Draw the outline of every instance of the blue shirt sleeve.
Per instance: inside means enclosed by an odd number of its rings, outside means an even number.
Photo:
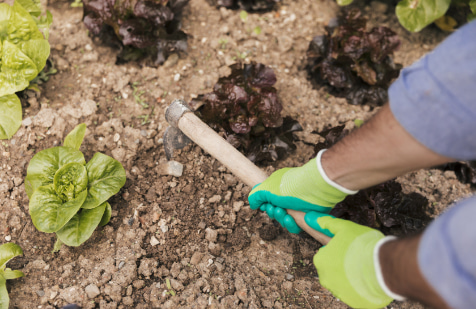
[[[471,160],[476,159],[476,20],[461,28],[450,36],[430,53],[409,67],[401,71],[400,76],[389,88],[389,95],[390,107],[398,122],[416,139],[428,148],[441,155],[460,160]]]
[[[418,263],[423,275],[429,283],[446,302],[452,308],[459,308],[463,309],[475,308],[476,302],[476,196],[459,203],[435,220],[425,231],[421,240],[418,252]]]

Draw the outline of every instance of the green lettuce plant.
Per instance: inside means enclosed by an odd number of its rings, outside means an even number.
[[[412,32],[418,32],[430,24],[443,17],[450,7],[450,5],[466,6],[472,13],[467,15],[468,20],[474,19],[476,16],[476,0],[403,0],[398,2],[395,13],[401,25],[408,30]],[[337,3],[342,6],[351,4],[354,0],[337,0]]]
[[[30,200],[29,205],[29,210],[34,226],[40,231],[48,233],[56,233],[58,240],[55,246],[55,251],[59,249],[63,243],[69,246],[79,246],[90,237],[98,225],[103,226],[109,222],[112,210],[107,200],[116,193],[124,186],[126,179],[125,170],[119,161],[101,153],[96,153],[87,164],[80,149],[86,130],[86,124],[80,124],[69,133],[62,146],[47,149],[39,152],[30,160],[25,181],[25,189]]]
[[[24,276],[23,272],[16,270],[11,270],[10,268],[6,268],[6,264],[13,258],[23,254],[22,249],[17,245],[13,243],[7,243],[0,246],[0,309],[9,309],[9,297],[8,292],[6,286],[6,280],[19,278]]]
[[[41,8],[38,2],[31,0],[16,0],[12,6],[5,3],[0,3],[0,139],[7,139],[11,138],[21,125],[21,120],[22,116],[20,99],[14,93],[21,91],[28,87],[30,82],[39,74],[44,67],[50,52],[50,47],[47,40],[49,35],[48,29],[52,21],[52,17],[51,13],[47,12],[45,17],[41,15]]]

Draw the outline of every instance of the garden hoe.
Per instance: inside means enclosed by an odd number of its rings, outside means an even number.
[[[166,110],[165,117],[170,126],[166,130],[164,137],[164,147],[168,161],[173,155],[173,150],[185,147],[191,140],[197,144],[204,150],[219,161],[247,185],[252,187],[264,181],[268,176],[235,148],[227,142],[212,129],[198,118],[189,108],[183,100],[175,99]],[[329,237],[313,229],[306,224],[304,220],[305,213],[298,211],[288,209],[287,213],[293,217],[298,225],[311,236],[324,245],[331,241]]]

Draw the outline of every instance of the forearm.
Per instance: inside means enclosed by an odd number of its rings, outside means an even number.
[[[419,244],[421,239],[421,234],[413,237],[399,239],[385,243],[380,249],[379,256],[380,263],[384,280],[388,288],[393,292],[402,296],[419,301],[434,308],[450,308],[436,291],[430,286],[423,276],[418,265],[418,261],[417,257]]]
[[[451,159],[437,154],[424,146],[412,137],[396,120],[387,104],[372,118],[360,128],[354,131],[325,152],[322,157],[322,165],[328,177],[345,188],[352,190],[358,190],[372,186],[414,170],[434,166],[452,161]]]

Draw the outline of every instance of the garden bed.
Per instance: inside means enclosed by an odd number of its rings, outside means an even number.
[[[166,126],[164,110],[174,98],[189,100],[197,95],[210,92],[218,78],[230,74],[229,66],[239,60],[260,62],[273,68],[277,76],[276,88],[283,103],[283,113],[299,121],[305,131],[298,133],[297,150],[283,161],[262,167],[269,173],[281,167],[303,165],[313,153],[312,144],[320,139],[312,131],[343,124],[351,130],[356,119],[367,120],[378,108],[349,105],[344,98],[335,98],[322,89],[314,89],[306,71],[306,51],[313,36],[324,33],[324,27],[339,11],[334,1],[322,0],[283,1],[276,11],[249,15],[244,23],[239,12],[211,7],[205,0],[193,0],[187,5],[183,18],[183,30],[189,35],[187,55],[172,55],[158,68],[135,63],[115,65],[117,51],[90,38],[82,22],[82,8],[70,8],[70,2],[49,0],[48,7],[55,19],[50,32],[51,57],[58,71],[41,89],[41,95],[29,92],[30,97],[23,102],[23,124],[13,138],[0,143],[0,244],[10,240],[23,247],[24,255],[11,261],[9,267],[23,271],[26,277],[8,282],[12,308],[58,308],[65,304],[76,303],[86,308],[204,308],[210,305],[215,308],[347,308],[320,285],[311,259],[320,245],[310,237],[293,235],[278,227],[263,214],[249,209],[247,201],[249,188],[197,146],[191,145],[175,154],[175,159],[184,165],[183,175],[179,177],[164,175],[162,165],[166,162],[162,139]],[[92,237],[80,247],[63,247],[60,252],[52,254],[55,236],[35,230],[28,213],[28,200],[23,183],[29,160],[40,150],[59,145],[69,131],[80,123],[86,123],[88,129],[81,149],[88,161],[98,151],[114,157],[124,165],[128,179],[121,192],[109,200],[112,207],[111,223],[95,231]],[[453,202],[471,193],[471,188],[459,182],[453,172],[432,169],[414,172],[398,179],[406,193],[417,192],[427,197],[430,202],[427,213],[436,217]],[[407,66],[435,47],[446,35],[432,26],[412,35],[402,28],[387,4],[372,2],[363,7],[364,15],[370,18],[370,26],[385,25],[397,32],[402,42],[401,48],[395,55],[395,62]],[[418,303],[392,303],[392,308],[422,308]]]

